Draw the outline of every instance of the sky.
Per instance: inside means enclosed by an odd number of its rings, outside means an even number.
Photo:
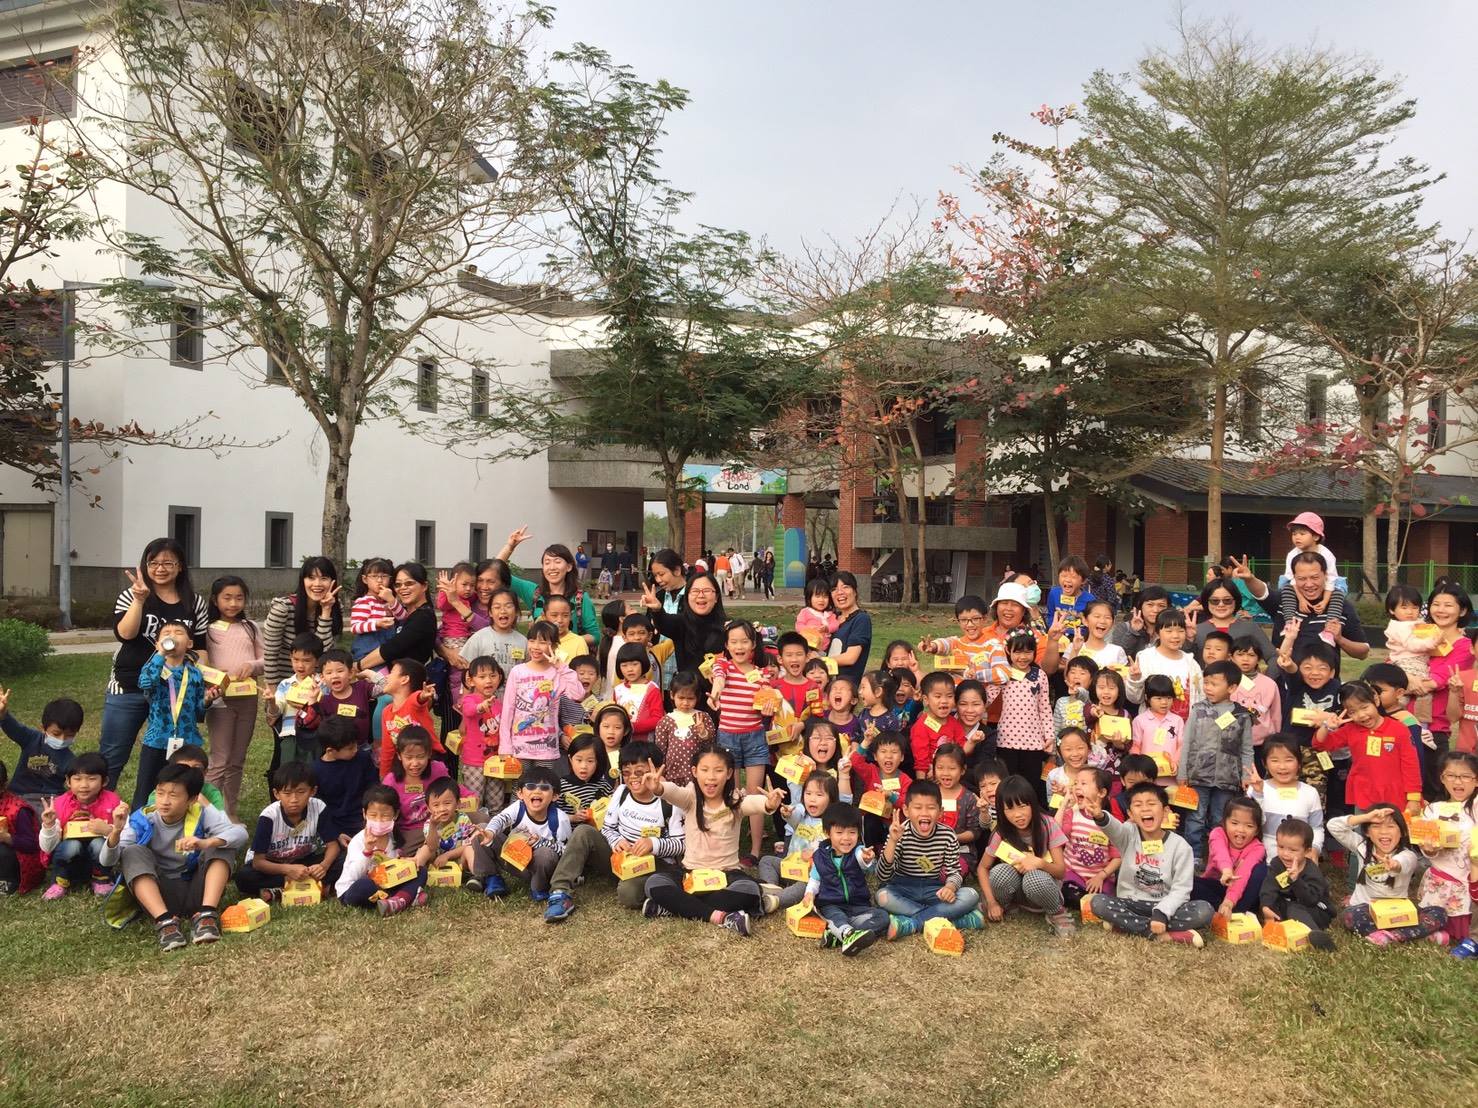
[[[552,46],[582,41],[602,47],[650,82],[662,77],[691,92],[691,105],[671,121],[663,161],[666,176],[678,187],[695,193],[690,220],[747,231],[786,253],[830,233],[844,242],[876,224],[901,197],[933,204],[940,190],[961,191],[965,184],[953,167],[982,164],[994,150],[990,136],[999,131],[1034,139],[1042,130],[1027,114],[1041,105],[1079,102],[1083,82],[1097,68],[1127,73],[1148,47],[1174,45],[1177,8],[1159,0],[1056,0],[1034,4],[852,0],[557,0]],[[1425,211],[1450,236],[1461,240],[1478,220],[1478,124],[1466,85],[1478,29],[1478,5],[1454,0],[1244,0],[1238,3],[1187,2],[1190,18],[1215,21],[1235,12],[1240,26],[1271,46],[1319,45],[1369,57],[1418,101],[1416,117],[1399,136],[1396,148],[1449,175],[1430,190]]]

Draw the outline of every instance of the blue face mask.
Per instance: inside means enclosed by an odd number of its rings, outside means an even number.
[[[74,740],[62,737],[58,737],[50,735],[44,735],[44,743],[50,748],[56,750],[63,750],[71,746]]]
[[[1029,607],[1034,607],[1040,604],[1042,596],[1041,590],[1038,584],[1034,583],[1026,587],[1026,599]]]

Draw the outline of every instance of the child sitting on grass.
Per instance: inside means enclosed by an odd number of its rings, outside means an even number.
[[[365,792],[362,805],[363,828],[353,836],[344,852],[343,867],[335,887],[335,893],[340,903],[350,907],[374,908],[382,916],[397,914],[413,906],[423,906],[427,901],[424,885],[426,873],[420,868],[407,880],[382,890],[371,874],[382,863],[402,856],[393,834],[400,811],[399,798],[395,790],[383,785],[372,785]]]
[[[87,752],[71,760],[66,769],[67,792],[54,799],[47,797],[43,804],[39,849],[50,856],[52,882],[43,895],[44,900],[58,899],[66,894],[73,884],[90,880],[94,895],[105,896],[113,889],[114,875],[100,863],[103,841],[111,825],[112,814],[122,801],[118,795],[106,787],[107,763],[97,752]]]
[[[339,831],[342,843],[347,844],[349,838],[363,828],[362,808],[365,791],[377,782],[376,766],[371,754],[361,747],[355,722],[348,718],[325,719],[317,734],[322,753],[315,766],[318,782],[317,797],[325,803],[330,821]]]
[[[838,802],[829,805],[821,819],[825,839],[812,854],[810,872],[801,901],[827,922],[827,930],[822,940],[822,947],[839,947],[844,956],[855,956],[875,942],[889,927],[889,913],[873,904],[866,877],[876,869],[876,851],[860,845],[863,822],[861,812],[851,804]]]
[[[1084,811],[1091,807],[1103,809],[1113,780],[1108,771],[1087,765],[1074,776],[1071,801],[1063,806],[1057,818],[1064,837],[1063,856],[1064,870],[1062,890],[1065,907],[1078,909],[1084,896],[1107,891],[1112,895],[1117,874],[1123,859],[1106,834]]]
[[[39,830],[36,812],[20,796],[9,789],[9,775],[4,763],[0,761],[0,897],[24,893],[39,885],[45,872],[45,865],[39,846]]]
[[[1046,915],[1055,936],[1071,937],[1077,926],[1065,909],[1060,881],[1066,872],[1062,853],[1067,841],[1060,827],[1043,812],[1036,786],[1019,776],[1010,776],[1002,783],[997,793],[998,820],[995,832],[982,852],[979,874],[985,904],[984,915],[993,922],[1001,922],[1007,910],[1018,904]]]
[[[1256,801],[1246,797],[1236,797],[1226,803],[1220,825],[1210,832],[1207,864],[1204,872],[1194,879],[1192,896],[1214,905],[1218,915],[1227,916],[1233,913],[1257,912],[1263,879],[1267,868],[1265,851],[1260,836],[1263,820],[1262,810]]]
[[[506,895],[505,867],[511,865],[500,857],[509,840],[521,839],[529,845],[532,857],[522,870],[512,867],[528,881],[530,899],[536,903],[548,901],[552,876],[571,834],[571,821],[554,803],[560,782],[550,769],[535,764],[525,769],[518,783],[517,799],[491,818],[474,849],[474,875],[482,879],[484,894],[491,898]]]
[[[273,772],[273,803],[262,810],[242,868],[236,874],[236,885],[244,897],[256,897],[269,903],[279,898],[287,880],[311,880],[332,885],[339,875],[341,850],[337,832],[324,802],[316,797],[317,778],[312,764],[289,761]]]
[[[160,950],[169,952],[187,945],[180,918],[188,918],[194,944],[212,943],[220,939],[219,901],[231,877],[237,851],[246,843],[246,828],[231,822],[221,810],[199,802],[203,776],[198,768],[177,763],[160,768],[155,785],[155,805],[130,813],[121,803],[115,810],[98,862],[120,868],[120,886],[113,895],[126,895],[152,920]],[[122,904],[114,918],[126,923],[134,915]]]
[[[964,886],[959,863],[958,843],[954,831],[940,822],[941,798],[937,783],[930,781],[915,781],[908,785],[902,806],[894,809],[878,867],[877,905],[890,913],[887,938],[891,940],[919,932],[927,921],[938,916],[953,921],[959,929],[980,929],[984,921],[977,909],[980,894]]]
[[[1332,950],[1335,946],[1327,928],[1334,917],[1334,902],[1327,879],[1320,869],[1314,849],[1314,830],[1306,821],[1289,816],[1281,822],[1275,831],[1276,855],[1269,863],[1259,891],[1260,921],[1265,924],[1287,920],[1297,921],[1310,929],[1309,941],[1315,949]]]
[[[1358,875],[1347,906],[1341,914],[1341,922],[1349,930],[1378,946],[1427,938],[1440,945],[1447,945],[1446,913],[1441,907],[1431,906],[1418,908],[1418,923],[1412,926],[1384,929],[1377,927],[1371,905],[1381,899],[1411,899],[1412,886],[1420,865],[1420,857],[1411,845],[1406,822],[1399,807],[1383,803],[1367,812],[1330,819],[1328,831],[1358,861]]]
[[[203,775],[208,770],[208,756],[202,747],[187,745],[179,748],[165,760],[167,765],[184,764],[199,769]],[[208,804],[222,811],[226,811],[223,795],[215,785],[208,781],[203,781],[200,793],[200,799],[203,804]],[[155,801],[155,795],[151,792],[144,805],[152,805]]]
[[[416,863],[421,869],[455,863],[462,869],[462,886],[477,891],[482,891],[482,882],[472,875],[473,856],[478,827],[470,816],[459,810],[459,790],[455,781],[447,776],[431,781],[426,790],[427,818],[423,827],[423,840],[415,855]]]

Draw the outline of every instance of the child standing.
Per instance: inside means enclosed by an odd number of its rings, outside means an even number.
[[[874,943],[888,929],[889,917],[886,911],[873,905],[866,877],[876,869],[876,851],[859,845],[863,821],[861,812],[850,804],[840,802],[829,806],[822,818],[823,841],[812,856],[810,873],[801,902],[814,909],[829,925],[821,946],[839,947],[844,956],[854,956]]]
[[[485,655],[474,658],[468,667],[467,680],[471,689],[461,697],[460,706],[462,746],[458,752],[460,783],[476,800],[476,807],[491,812],[499,811],[504,805],[505,790],[501,779],[485,776],[483,770],[487,757],[498,750],[503,703],[498,695],[504,676],[500,665],[493,657]]]
[[[828,652],[831,637],[836,633],[839,623],[837,616],[832,606],[829,583],[823,578],[817,577],[806,582],[804,593],[804,606],[796,616],[794,629],[810,647],[824,655]]]
[[[1117,772],[1121,758],[1130,751],[1133,740],[1133,729],[1123,677],[1116,670],[1104,669],[1098,673],[1093,686],[1094,698],[1088,709],[1088,716],[1091,722],[1089,764],[1105,770],[1111,775]]]
[[[1015,775],[1003,781],[997,792],[998,819],[994,833],[982,852],[979,875],[985,902],[984,915],[993,922],[1000,922],[1009,908],[1019,903],[1046,914],[1054,935],[1067,938],[1077,931],[1071,916],[1065,912],[1061,881],[1065,872],[1063,851],[1067,841],[1060,827],[1043,813],[1035,785]]]
[[[864,745],[851,754],[851,771],[856,784],[853,788],[859,797],[870,791],[882,791],[888,802],[898,806],[912,783],[910,776],[901,770],[905,740],[901,734],[894,732],[882,732],[870,746]],[[865,843],[870,846],[881,845],[887,833],[887,826],[883,819],[867,812],[864,824]]]
[[[1363,813],[1333,818],[1329,824],[1329,833],[1345,847],[1358,866],[1358,875],[1346,908],[1341,914],[1341,921],[1346,928],[1377,946],[1426,938],[1445,946],[1448,940],[1445,910],[1435,906],[1425,906],[1418,909],[1419,923],[1412,926],[1388,929],[1377,928],[1371,908],[1372,902],[1382,899],[1411,899],[1411,885],[1420,865],[1419,855],[1411,846],[1406,823],[1398,806],[1382,804]]]
[[[980,596],[966,594],[955,603],[955,613],[960,629],[960,635],[920,639],[918,646],[919,651],[945,659],[943,669],[988,684],[1002,680],[1002,667],[994,665],[992,660],[1000,646],[986,631],[988,606]],[[892,662],[885,658],[885,668],[893,668]],[[916,676],[916,681],[921,681],[923,676]],[[887,654],[894,653],[891,646]]]
[[[322,693],[321,685],[312,679],[318,674],[319,659],[324,652],[323,644],[315,634],[305,632],[294,637],[290,645],[291,675],[281,680],[274,689],[269,690],[268,718],[276,734],[276,753],[275,764],[312,759],[316,742],[303,718],[306,709],[316,704]]]
[[[1276,660],[1280,669],[1279,688],[1285,731],[1299,742],[1301,762],[1300,777],[1316,789],[1325,808],[1334,810],[1343,805],[1345,780],[1349,766],[1349,754],[1342,752],[1320,759],[1310,744],[1320,718],[1334,718],[1341,687],[1337,676],[1339,661],[1338,650],[1321,641],[1300,644],[1296,653],[1290,653],[1297,628],[1293,627],[1291,633],[1286,633]],[[1325,759],[1330,765],[1328,772],[1324,767]]]
[[[1422,807],[1420,766],[1405,728],[1379,711],[1376,693],[1363,682],[1349,682],[1340,689],[1341,712],[1332,723],[1322,721],[1315,731],[1312,745],[1315,751],[1349,750],[1350,768],[1345,788],[1345,799],[1356,811],[1367,811],[1379,805],[1389,805],[1416,814]]]
[[[259,815],[255,833],[241,868],[236,875],[236,884],[244,897],[257,897],[269,903],[279,897],[286,881],[307,879],[333,884],[338,878],[340,847],[337,830],[324,802],[316,797],[317,779],[313,766],[303,763],[286,763],[273,772],[273,802]]]
[[[383,686],[390,703],[383,708],[380,718],[379,764],[381,776],[390,773],[397,749],[397,740],[402,731],[411,726],[419,727],[430,739],[432,752],[445,752],[437,736],[437,728],[428,707],[433,694],[426,686],[426,667],[413,659],[398,659],[391,664]]]
[[[209,665],[224,672],[231,682],[255,681],[264,671],[263,640],[256,624],[244,616],[249,597],[245,582],[237,576],[222,576],[213,581],[208,600],[208,625],[205,647]],[[258,697],[251,692],[241,695],[229,695],[229,686],[206,714],[210,764],[205,778],[221,790],[229,817],[235,819],[245,759],[257,718]]]
[[[636,643],[624,643],[616,653],[616,665],[619,681],[611,690],[614,702],[625,710],[631,722],[632,737],[639,741],[650,741],[663,717],[662,692],[657,682],[647,679],[650,663],[647,647]]]
[[[1314,830],[1304,821],[1290,817],[1280,824],[1276,833],[1276,855],[1269,861],[1259,894],[1260,918],[1263,924],[1292,919],[1310,928],[1309,942],[1315,949],[1332,950],[1335,944],[1327,929],[1334,917],[1334,901],[1326,878],[1320,869],[1313,848]]]
[[[962,870],[968,875],[976,866],[981,832],[980,810],[976,795],[964,786],[963,780],[967,764],[967,756],[963,748],[953,743],[940,745],[935,752],[934,779],[941,789],[941,822],[955,831],[960,850]]]
[[[1170,679],[1174,695],[1170,710],[1184,719],[1188,719],[1190,707],[1202,698],[1202,677],[1200,667],[1193,656],[1183,650],[1187,635],[1185,615],[1177,609],[1167,607],[1156,619],[1158,639],[1155,645],[1140,651],[1130,669],[1127,686],[1130,699],[1138,704],[1143,701],[1145,683],[1150,676],[1161,675]]]
[[[1090,658],[1080,657],[1067,663],[1064,678],[1067,692],[1055,702],[1053,712],[1053,733],[1060,736],[1065,729],[1070,727],[1082,730],[1085,734],[1089,725],[1088,709],[1092,696],[1092,690],[1098,674],[1098,667]]]
[[[376,699],[371,682],[354,676],[354,661],[346,651],[335,649],[324,652],[319,660],[320,681],[317,699],[298,713],[298,725],[304,733],[314,736],[329,718],[341,718],[351,723],[362,747],[369,748]]]
[[[890,914],[887,938],[891,940],[918,932],[929,919],[940,917],[951,920],[961,929],[981,929],[984,920],[977,910],[980,895],[963,884],[964,877],[959,864],[958,842],[953,830],[940,822],[941,800],[938,784],[923,779],[908,785],[903,804],[895,808],[878,868],[877,905]]]
[[[997,754],[1011,772],[1030,780],[1040,780],[1044,763],[1054,746],[1052,714],[1047,677],[1035,662],[1036,641],[1032,633],[1013,633],[1006,644],[1010,668],[1004,683],[988,685],[989,700],[1001,702],[1000,720],[997,729]]]
[[[553,624],[540,619],[530,630],[528,638],[529,660],[514,667],[509,674],[503,697],[499,752],[513,755],[522,761],[552,769],[560,756],[560,730],[566,713],[583,718],[583,710],[578,706],[583,694],[579,681],[571,669],[556,660],[555,653],[559,640],[559,632]]]
[[[1232,690],[1232,700],[1248,711],[1252,719],[1252,734],[1255,758],[1260,759],[1264,742],[1283,727],[1281,704],[1277,683],[1261,670],[1262,656],[1256,639],[1250,634],[1242,634],[1233,639],[1232,658],[1241,675]]]
[[[1439,781],[1446,794],[1446,799],[1429,803],[1422,814],[1425,819],[1437,821],[1439,826],[1454,825],[1458,828],[1458,845],[1446,848],[1422,845],[1422,851],[1431,864],[1422,883],[1420,907],[1442,909],[1446,914],[1446,930],[1454,943],[1474,946],[1471,938],[1472,890],[1472,852],[1475,846],[1474,796],[1478,781],[1478,756],[1458,751],[1448,751],[1439,762]]]
[[[1185,720],[1171,710],[1175,697],[1173,684],[1167,676],[1156,674],[1145,681],[1144,691],[1145,707],[1133,721],[1130,754],[1149,756],[1154,761],[1157,771],[1156,782],[1163,787],[1174,786],[1182,754]]]
[[[372,871],[384,862],[402,856],[394,835],[394,828],[400,813],[398,796],[395,790],[383,785],[375,785],[366,790],[362,803],[362,829],[353,836],[344,851],[343,867],[335,887],[335,893],[341,904],[354,907],[374,907],[381,916],[397,914],[413,906],[424,906],[427,902],[424,886],[426,873],[419,867],[413,877],[383,890],[371,876]]]
[[[1197,807],[1186,815],[1185,837],[1198,859],[1205,855],[1208,829],[1221,824],[1225,805],[1241,795],[1254,770],[1250,714],[1231,700],[1231,687],[1241,678],[1240,670],[1230,661],[1211,662],[1204,677],[1205,698],[1194,705],[1186,727],[1175,779],[1179,785],[1189,785],[1197,791]]]
[[[1264,877],[1267,869],[1266,854],[1260,836],[1263,823],[1263,814],[1257,802],[1245,797],[1234,797],[1226,803],[1220,825],[1211,831],[1208,848],[1208,860],[1204,872],[1194,879],[1192,897],[1215,905],[1217,914],[1227,916],[1235,912],[1257,912]]]
[[[837,781],[822,768],[812,772],[802,784],[799,804],[782,805],[780,812],[786,824],[787,839],[785,859],[775,855],[767,855],[759,860],[758,871],[766,914],[781,908],[788,908],[802,901],[807,881],[798,879],[787,883],[781,874],[785,860],[802,859],[808,862],[823,837],[822,819],[827,808],[840,800]]]
[[[948,673],[936,671],[925,675],[921,688],[924,710],[910,731],[910,743],[912,755],[912,774],[916,779],[930,777],[936,748],[943,743],[961,744],[965,736],[959,721],[952,716],[955,706],[955,687],[953,679]]]
[[[692,762],[698,748],[713,743],[714,737],[710,715],[697,711],[701,677],[694,671],[680,671],[673,676],[670,687],[673,710],[665,715],[655,733],[655,741],[661,752],[664,776],[675,784],[686,785],[690,783]]]
[[[198,668],[189,658],[192,641],[189,630],[182,622],[167,622],[161,628],[156,644],[156,652],[144,665],[139,674],[139,689],[149,696],[149,716],[140,752],[134,798],[136,808],[142,808],[167,758],[183,745],[204,746],[198,727],[208,708],[219,696],[220,688],[206,688]]]
[[[732,754],[749,793],[758,793],[763,787],[770,758],[770,752],[766,736],[769,722],[776,712],[778,695],[765,672],[755,663],[763,646],[760,637],[752,622],[737,620],[727,625],[724,655],[715,659],[709,704],[718,714],[718,744]],[[750,853],[743,858],[743,864],[751,867],[757,864],[763,833],[763,819],[758,813],[750,816]]]
[[[683,813],[685,841],[682,863],[684,871],[717,870],[724,872],[727,884],[722,889],[697,895],[684,891],[682,881],[673,874],[657,872],[647,881],[643,915],[652,918],[668,915],[715,924],[746,938],[751,932],[752,916],[763,908],[760,887],[739,865],[740,822],[745,816],[762,821],[764,814],[778,810],[786,795],[780,789],[738,797],[734,754],[720,746],[708,746],[699,750],[693,766],[693,786],[680,786],[664,781],[656,771],[647,777],[648,789]]]
[[[1127,669],[1130,660],[1121,645],[1107,641],[1115,622],[1115,612],[1113,604],[1106,600],[1092,600],[1083,610],[1084,637],[1075,641],[1072,656],[1091,659],[1101,671],[1112,668]]]
[[[1078,772],[1089,765],[1091,748],[1085,731],[1079,726],[1067,726],[1059,735],[1057,745],[1058,757],[1061,763],[1050,770],[1046,779],[1046,790],[1049,808],[1054,812],[1060,810],[1073,796],[1074,783]]]
[[[517,628],[520,611],[517,595],[511,589],[501,588],[491,592],[488,602],[489,625],[474,632],[463,648],[464,657],[472,658],[489,656],[495,659],[505,675],[515,666],[526,660],[528,644],[527,638]]]
[[[67,791],[54,800],[47,797],[42,807],[39,851],[50,856],[51,884],[42,896],[47,901],[65,896],[73,884],[90,880],[93,894],[106,896],[113,888],[113,875],[100,862],[104,841],[110,827],[113,812],[122,803],[117,794],[106,788],[107,762],[97,753],[88,751],[69,763],[66,775]]]

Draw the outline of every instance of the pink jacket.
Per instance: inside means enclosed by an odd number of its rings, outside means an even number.
[[[1255,835],[1240,851],[1233,851],[1222,827],[1215,827],[1209,837],[1207,866],[1202,876],[1210,878],[1218,878],[1224,873],[1231,872],[1235,875],[1233,881],[1227,886],[1226,898],[1235,903],[1241,899],[1255,867],[1266,859],[1266,851],[1259,835]]]
[[[807,604],[797,615],[795,622],[795,630],[804,636],[808,632],[818,636],[817,649],[823,653],[827,651],[831,638],[839,626],[839,621],[833,611],[818,612]]]
[[[1281,730],[1282,723],[1281,702],[1276,682],[1265,674],[1260,673],[1253,676],[1253,688],[1249,690],[1238,685],[1233,687],[1231,694],[1232,701],[1254,712],[1252,735],[1254,745],[1260,746],[1267,737]]]
[[[488,753],[496,750],[498,746],[502,712],[502,702],[496,695],[488,698],[469,692],[462,697],[460,703],[462,745],[459,755],[460,761],[469,765],[481,766],[485,761]]]
[[[1170,760],[1172,772],[1168,775],[1162,774],[1156,779],[1161,785],[1172,786],[1176,783],[1174,770],[1178,768],[1181,754],[1185,721],[1173,711],[1169,712],[1162,718],[1156,717],[1152,711],[1146,710],[1136,716],[1131,726],[1132,739],[1130,753],[1152,756],[1161,752]]]
[[[1472,641],[1461,634],[1451,645],[1447,653],[1434,652],[1428,663],[1430,676],[1437,686],[1433,699],[1431,729],[1433,733],[1449,734],[1453,728],[1447,717],[1448,691],[1447,684],[1453,672],[1466,670],[1472,667],[1474,656]]]

